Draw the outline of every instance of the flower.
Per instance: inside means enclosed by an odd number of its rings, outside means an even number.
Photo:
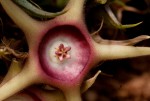
[[[71,57],[70,54],[67,53],[71,50],[71,47],[70,46],[66,47],[62,44],[60,44],[58,48],[58,50],[56,47],[57,51],[55,53],[56,57],[61,61],[64,61],[62,60],[67,59]]]

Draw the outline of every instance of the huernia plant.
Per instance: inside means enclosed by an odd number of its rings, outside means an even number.
[[[87,90],[94,82],[94,81],[100,72],[99,72],[92,78],[84,82],[85,77],[91,69],[95,67],[99,62],[106,60],[120,59],[125,58],[129,58],[141,56],[150,55],[150,47],[139,47],[129,46],[141,41],[150,38],[149,36],[145,35],[140,36],[129,40],[121,41],[106,40],[95,34],[90,33],[87,28],[85,21],[84,14],[84,5],[86,2],[86,0],[69,0],[65,8],[61,12],[51,15],[47,15],[52,13],[45,12],[38,9],[40,13],[36,13],[35,17],[51,18],[51,17],[54,19],[40,21],[33,18],[26,13],[29,12],[35,12],[31,9],[26,9],[26,7],[16,1],[18,0],[0,0],[1,4],[7,13],[12,19],[20,28],[24,33],[26,37],[29,49],[28,57],[24,64],[20,64],[12,62],[12,66],[5,77],[1,84],[0,89],[0,101],[4,100],[17,93],[34,84],[43,84],[48,85],[60,90],[65,95],[59,97],[66,101],[81,101],[81,93]],[[31,96],[31,101],[38,101],[51,101],[53,98],[47,94],[40,95],[35,92],[38,90],[33,90],[29,90],[27,96],[24,92],[14,96],[12,99],[16,97],[20,98],[20,100],[25,97],[29,99],[28,101],[30,101],[30,94],[36,95],[37,99],[33,100]],[[21,7],[27,10],[27,12],[24,11]],[[19,0],[25,2],[27,0]],[[46,15],[43,17],[43,12]],[[12,73],[13,69],[16,72]],[[21,5],[21,6],[18,6],[17,3]],[[16,66],[18,68],[12,68]],[[55,93],[59,95],[59,92]],[[138,24],[132,25],[134,26]]]

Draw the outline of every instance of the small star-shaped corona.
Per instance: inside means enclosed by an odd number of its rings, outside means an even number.
[[[67,59],[71,57],[70,54],[67,53],[71,50],[71,47],[69,46],[66,47],[62,44],[61,43],[55,53],[56,57],[61,61],[64,61],[62,60]]]

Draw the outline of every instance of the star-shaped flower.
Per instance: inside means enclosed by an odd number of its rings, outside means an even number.
[[[56,52],[55,51],[56,58],[57,56],[59,60],[62,61],[65,59],[67,59],[71,57],[70,54],[67,53],[71,50],[71,47],[70,46],[66,47],[62,44],[60,44]]]

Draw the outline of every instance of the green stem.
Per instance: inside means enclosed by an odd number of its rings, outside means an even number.
[[[54,13],[45,11],[37,7],[32,4],[27,0],[13,0],[14,3],[15,1],[15,3],[23,8],[24,8],[24,9],[29,15],[41,18],[53,18],[62,14],[66,12],[67,11],[63,11]]]
[[[139,22],[134,24],[127,24],[123,25],[121,24],[113,13],[108,4],[107,6],[106,4],[105,9],[107,13],[110,18],[107,19],[110,19],[111,24],[116,27],[120,29],[122,29],[131,28],[139,25],[143,22]]]

